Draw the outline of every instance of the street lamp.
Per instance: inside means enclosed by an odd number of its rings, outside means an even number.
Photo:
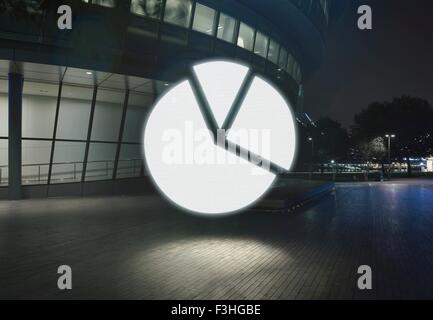
[[[311,137],[308,138],[308,139],[311,143],[311,157],[310,174],[310,179],[312,179],[313,168],[314,154],[314,139]]]
[[[395,138],[397,136],[394,134],[386,134],[385,136],[388,140],[388,166],[389,164],[388,171],[388,175],[390,178],[391,174],[391,143],[391,139]]]
[[[308,138],[308,139],[311,143],[311,159],[313,163],[314,153],[314,139],[311,137]]]
[[[335,163],[336,164],[335,160],[331,160],[332,167],[332,171],[333,181],[337,180],[336,179],[336,167]]]

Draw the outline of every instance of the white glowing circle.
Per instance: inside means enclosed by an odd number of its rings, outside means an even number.
[[[216,144],[208,128],[201,108],[194,93],[192,81],[185,80],[175,86],[159,99],[148,118],[144,133],[144,152],[148,171],[161,192],[173,202],[186,210],[204,214],[221,214],[235,212],[249,206],[262,197],[275,181],[276,175],[267,168],[242,159],[233,152]],[[290,169],[295,155],[296,140],[295,123],[289,105],[280,93],[260,77],[255,77],[242,103],[239,111],[226,135],[226,140],[234,143],[285,169]],[[230,111],[240,88],[249,70],[247,67],[227,61],[214,61],[197,65],[193,69],[218,126],[221,127]],[[247,135],[239,135],[244,131]],[[249,137],[248,141],[242,138]]]
[[[294,122],[294,118],[283,96],[273,87],[260,77],[255,77],[238,113],[236,118],[227,135],[228,140],[239,145],[264,158],[271,161],[284,169],[289,170],[295,155],[296,147],[296,135]],[[268,148],[263,148],[263,145],[254,144],[244,145],[244,141],[236,138],[235,132],[242,128],[250,128],[263,131],[269,129],[271,130],[270,142]],[[269,150],[268,154],[263,153],[267,149]]]
[[[220,128],[222,126],[226,117],[229,112],[245,78],[248,72],[248,68],[245,66],[233,63],[229,63],[224,61],[215,61],[217,62],[200,64],[193,68],[202,87],[206,95],[206,97],[212,109],[215,119]]]

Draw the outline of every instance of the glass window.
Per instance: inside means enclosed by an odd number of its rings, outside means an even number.
[[[0,79],[0,137],[7,137],[8,135],[8,84],[7,80]]]
[[[278,43],[272,39],[271,38],[269,46],[268,59],[271,62],[275,64],[278,64],[278,60],[279,50],[280,47]]]
[[[219,19],[218,29],[217,34],[217,38],[228,42],[233,43],[236,23],[235,19],[229,16],[222,13],[221,12]]]
[[[254,29],[249,26],[241,22],[240,26],[238,40],[237,45],[247,50],[252,51],[253,47],[254,37]]]
[[[164,15],[164,21],[168,23],[187,28],[189,27],[190,20],[191,18],[192,0],[166,0],[166,3]]]
[[[329,14],[328,5],[328,1],[324,0],[320,0],[320,3],[323,10],[323,14],[324,14],[326,20],[328,20]]]
[[[143,158],[142,145],[134,145],[122,144],[120,153],[117,173],[116,177],[119,178],[137,177],[140,176],[142,164],[143,164]]]
[[[86,140],[87,136],[91,106],[93,94],[93,88],[89,88],[69,86],[64,85],[62,89],[62,95],[59,113],[57,138],[62,139]]]
[[[6,139],[0,139],[0,186],[4,186],[8,184],[8,140]]]
[[[211,35],[213,34],[214,27],[215,21],[215,10],[198,3],[196,5],[193,24],[193,30],[194,30]]]
[[[301,68],[297,62],[296,65],[296,74],[295,78],[297,82],[298,81],[299,84],[302,80],[302,77]]]
[[[163,0],[132,0],[131,3],[131,12],[136,14],[139,15],[154,19],[160,19],[162,12]]]
[[[295,61],[293,65],[292,72],[292,76],[297,82],[298,80],[297,76],[298,68],[296,61]]]
[[[266,58],[268,46],[268,37],[263,34],[264,33],[258,32],[257,31],[256,38],[254,52],[258,55],[264,58]]]
[[[150,110],[150,107],[153,103],[153,99],[151,96],[143,94],[133,94],[131,93],[129,97],[129,102],[125,121],[125,125],[123,135],[123,142],[129,142],[140,143],[142,139],[143,128],[146,116]]]
[[[8,137],[8,81],[0,78],[0,186],[6,186],[8,183],[8,139],[1,139],[1,137]]]
[[[287,60],[287,50],[283,48],[281,48],[280,53],[278,66],[282,69],[284,69],[286,68]]]
[[[92,128],[91,140],[104,141],[117,141],[119,136],[120,123],[122,116],[125,93],[120,91],[112,91],[99,89],[97,95],[94,118]]]
[[[112,179],[115,157],[117,148],[117,144],[99,143],[91,143],[89,147],[89,154],[87,164],[85,181],[105,180]]]
[[[22,184],[27,185],[42,184],[46,184],[48,179],[48,173],[52,141],[46,141],[22,140]]]
[[[254,29],[247,25],[243,23],[240,23],[240,25],[238,39],[237,45],[249,51],[253,51],[254,37]]]
[[[22,115],[22,131],[23,137],[40,138],[52,138],[53,134],[55,116],[57,101],[58,89],[58,85],[47,84],[25,81],[23,86]]]
[[[80,182],[83,168],[83,164],[86,145],[86,143],[82,142],[67,142],[57,141],[55,144],[55,150],[54,154],[52,171],[51,182],[54,183],[61,183]]]
[[[111,8],[115,7],[115,0],[92,0],[92,4],[98,5],[100,6],[109,7]]]
[[[292,73],[293,68],[294,60],[293,56],[289,53],[288,55],[288,59],[285,71],[288,72],[293,78],[293,71]]]

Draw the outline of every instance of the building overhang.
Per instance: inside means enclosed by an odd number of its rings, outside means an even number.
[[[308,16],[294,4],[287,0],[272,1],[254,0],[236,0],[253,10],[259,13],[273,23],[283,34],[287,34],[290,38],[289,43],[293,38],[296,42],[300,51],[301,63],[305,74],[309,74],[321,64],[324,58],[326,49],[324,37],[326,33],[325,29],[320,27],[318,22]]]

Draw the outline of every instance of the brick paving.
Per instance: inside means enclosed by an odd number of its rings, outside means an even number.
[[[364,299],[387,298],[433,298],[433,182],[425,179],[406,182],[337,185],[336,192],[316,204],[290,215],[271,214],[263,212],[250,212],[237,216],[213,219],[205,219],[180,212],[156,196],[46,199],[15,202],[0,201],[0,298],[44,298],[67,299],[75,298],[166,299]],[[73,272],[73,290],[61,293],[57,288],[57,267],[63,264],[71,265]],[[365,264],[371,266],[373,271],[373,291],[361,291],[357,289],[357,267]]]

